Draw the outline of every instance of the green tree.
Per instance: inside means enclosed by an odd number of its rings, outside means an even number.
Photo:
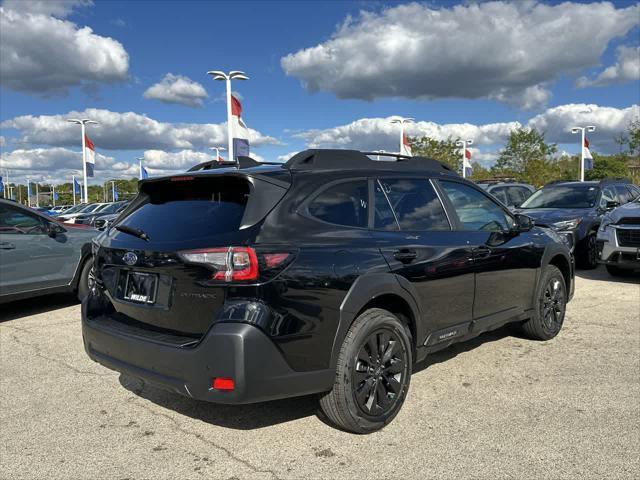
[[[627,155],[621,154],[605,156],[594,153],[593,154],[594,165],[592,169],[585,172],[585,180],[597,180],[607,178],[628,178],[630,174],[628,162],[629,159]]]
[[[442,162],[457,172],[461,172],[462,163],[460,147],[456,146],[456,140],[449,137],[445,140],[437,140],[427,136],[415,137],[409,138],[412,150],[413,156],[420,156],[433,159]]]
[[[494,168],[494,172],[507,173],[513,173],[517,175],[526,175],[530,162],[535,162],[535,165],[531,165],[531,169],[536,172],[543,165],[550,162],[557,149],[556,144],[546,144],[543,133],[534,128],[520,128],[511,131],[505,147],[501,152]]]

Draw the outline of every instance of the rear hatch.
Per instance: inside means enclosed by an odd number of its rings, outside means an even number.
[[[264,263],[263,254],[259,260],[252,246],[262,220],[287,192],[288,184],[281,179],[273,180],[261,175],[250,175],[236,170],[225,173],[220,172],[177,176],[141,182],[139,195],[100,239],[99,247],[94,248],[97,283],[109,300],[102,314],[110,314],[110,321],[115,320],[142,328],[198,337],[206,332],[217,316],[230,288],[258,283],[258,260]]]

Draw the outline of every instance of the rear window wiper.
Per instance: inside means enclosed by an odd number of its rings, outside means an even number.
[[[118,231],[136,236],[137,237],[146,241],[150,240],[149,236],[142,230],[124,225],[118,225],[114,227],[118,230]]]

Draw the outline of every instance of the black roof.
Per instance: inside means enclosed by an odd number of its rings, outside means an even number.
[[[550,182],[544,185],[546,186],[573,185],[586,185],[597,186],[605,184],[628,184],[632,183],[631,180],[624,178],[605,178],[607,179],[585,181],[581,182],[576,180],[559,180]]]
[[[323,149],[309,149],[296,154],[285,163],[285,167],[292,171],[315,171],[338,170],[429,170],[454,175],[458,175],[447,166],[435,160],[422,157],[412,157],[382,152],[363,152],[355,150]],[[372,160],[370,156],[392,157],[392,160]]]

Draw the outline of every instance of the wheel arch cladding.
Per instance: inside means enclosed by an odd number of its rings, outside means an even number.
[[[340,307],[340,317],[333,344],[331,359],[331,368],[335,367],[342,343],[349,329],[356,318],[366,310],[372,308],[380,308],[391,312],[407,325],[411,334],[415,359],[415,350],[419,337],[424,334],[422,325],[420,323],[420,312],[418,304],[414,296],[402,287],[394,274],[382,273],[361,276],[352,284]]]
[[[557,253],[549,259],[548,265],[554,265],[559,269],[562,274],[565,281],[565,286],[568,292],[570,291],[571,283],[571,268],[569,262],[563,254]]]

